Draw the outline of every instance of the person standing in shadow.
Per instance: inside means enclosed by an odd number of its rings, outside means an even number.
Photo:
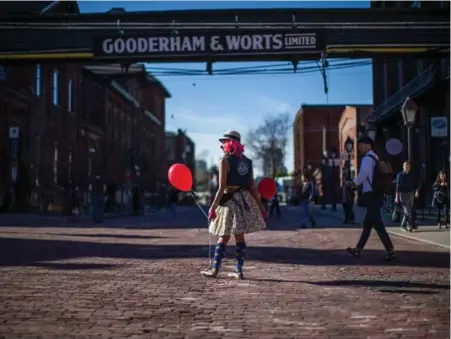
[[[308,173],[304,173],[301,177],[302,183],[300,189],[300,196],[299,196],[301,215],[301,228],[307,228],[307,223],[309,220],[313,229],[316,225],[316,221],[311,213],[309,204],[313,201],[314,197],[314,184],[310,179]]]
[[[277,193],[272,197],[271,202],[269,214],[271,216],[273,216],[275,210],[277,217],[281,217],[281,212],[280,207],[278,194]]]
[[[96,223],[102,223],[103,221],[105,207],[105,197],[103,181],[100,175],[96,175],[93,179],[91,193],[92,215],[92,220]]]
[[[395,203],[399,203],[402,205],[403,213],[403,218],[401,224],[401,229],[405,231],[411,231],[417,228],[415,224],[415,217],[416,215],[414,211],[415,210],[414,199],[419,197],[419,185],[416,176],[412,173],[411,168],[411,164],[408,160],[403,163],[403,171],[398,174],[396,180],[396,186]]]
[[[140,195],[139,188],[136,184],[133,188],[132,198],[133,212],[133,213],[135,216],[139,216],[140,208]]]
[[[353,208],[355,195],[354,192],[349,185],[346,185],[345,182],[346,178],[344,177],[343,176],[342,193],[342,203],[344,214],[344,219],[343,224],[355,224],[355,217],[354,210]]]

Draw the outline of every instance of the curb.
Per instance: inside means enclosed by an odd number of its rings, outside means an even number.
[[[425,243],[432,245],[433,245],[450,250],[451,248],[450,246],[442,244],[432,241],[423,239],[394,231],[390,230],[390,227],[387,227],[387,231],[389,234],[405,238],[407,239]],[[334,213],[336,212],[330,213],[324,211],[320,208],[316,209],[315,209],[318,213],[329,216],[330,217],[336,218],[342,220],[339,216]],[[383,218],[384,220],[384,215]]]
[[[391,232],[388,228],[387,231],[389,234],[405,238],[411,240],[417,241],[433,245],[450,250],[450,246],[449,246],[432,241],[418,238],[404,234],[392,231]]]

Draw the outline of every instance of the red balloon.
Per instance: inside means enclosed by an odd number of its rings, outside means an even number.
[[[277,186],[275,180],[271,178],[267,177],[262,179],[261,179],[258,185],[258,190],[260,194],[264,199],[268,200],[270,199],[276,194],[277,190]]]
[[[168,172],[168,178],[171,184],[177,189],[181,191],[186,192],[190,191],[192,187],[193,179],[192,174],[190,170],[187,166],[183,164],[178,163],[171,166]]]

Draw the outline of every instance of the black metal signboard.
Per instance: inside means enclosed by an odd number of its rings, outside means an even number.
[[[184,56],[205,56],[210,55],[233,56],[284,54],[296,54],[317,53],[324,50],[325,46],[317,32],[300,32],[296,31],[288,32],[259,32],[218,33],[180,33],[176,35],[168,34],[117,36],[96,38],[94,46],[94,53],[96,58],[139,57],[154,58]]]

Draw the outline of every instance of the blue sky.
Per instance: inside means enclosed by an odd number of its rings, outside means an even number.
[[[158,76],[172,94],[172,98],[167,101],[166,130],[186,129],[188,134],[196,142],[196,153],[209,162],[218,160],[221,154],[217,139],[227,129],[239,130],[244,139],[248,129],[259,125],[267,114],[288,113],[293,119],[302,104],[372,104],[372,84],[371,65],[328,71],[328,82],[329,90],[328,101],[323,89],[323,81],[320,73],[277,75],[185,76]],[[82,13],[104,12],[113,7],[122,7],[129,11],[140,11],[186,9],[266,8],[369,8],[369,1],[250,1],[154,1],[148,2],[126,1],[112,1],[96,2],[80,1],[79,5]],[[158,64],[157,67],[183,68],[205,70],[205,64]],[[290,141],[287,150],[285,165],[290,171],[293,167],[292,130],[289,131]],[[259,65],[259,63],[215,63],[213,68],[246,67]],[[300,71],[305,64],[301,63],[298,67]],[[147,66],[152,70],[152,65]]]

